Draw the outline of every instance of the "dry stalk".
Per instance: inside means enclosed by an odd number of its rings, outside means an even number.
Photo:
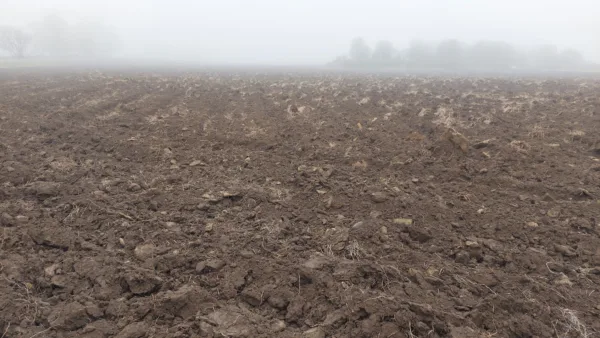
[[[412,325],[409,321],[409,325],[408,336],[410,338],[417,338],[417,336],[415,336],[412,330]]]
[[[0,335],[0,338],[5,338],[8,331],[11,325],[11,323],[9,322],[6,327],[2,335],[1,337]]]

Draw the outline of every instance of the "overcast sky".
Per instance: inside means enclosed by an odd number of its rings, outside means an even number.
[[[231,63],[317,64],[326,62],[347,52],[352,37],[361,36],[373,45],[379,39],[391,40],[398,48],[405,47],[411,39],[437,40],[455,38],[468,42],[484,39],[503,40],[518,45],[553,43],[561,47],[573,47],[583,52],[588,59],[600,61],[600,0],[327,0],[70,0],[0,0],[0,24],[25,26],[47,14],[59,14],[72,23],[82,20],[99,19],[116,29],[124,43],[123,53],[129,56],[141,56],[184,61],[196,60],[204,62]]]

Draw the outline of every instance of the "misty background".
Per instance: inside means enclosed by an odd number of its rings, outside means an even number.
[[[180,0],[0,0],[0,25],[6,31],[7,27],[24,31],[30,40],[23,57],[104,57],[212,64],[322,65],[339,57],[338,62],[352,56],[351,45],[354,38],[361,37],[373,53],[379,41],[387,41],[392,45],[395,57],[405,58],[411,48],[420,43],[435,51],[441,42],[453,41],[468,49],[483,42],[506,43],[519,52],[529,53],[543,46],[556,48],[557,53],[577,50],[585,60],[600,62],[600,3],[592,0],[507,0],[503,1],[437,0],[404,1],[382,0],[359,1],[345,0],[213,0],[188,1]],[[3,56],[15,55],[4,50]]]

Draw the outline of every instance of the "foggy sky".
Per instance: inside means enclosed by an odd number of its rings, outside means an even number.
[[[126,57],[217,63],[321,64],[347,52],[351,38],[362,36],[373,46],[378,39],[391,40],[397,48],[404,48],[412,39],[435,40],[454,38],[467,42],[474,42],[481,39],[503,40],[519,46],[547,43],[579,49],[589,60],[600,61],[600,19],[600,1],[595,0],[400,0],[140,0],[0,0],[0,24],[25,26],[47,14],[58,14],[73,23],[82,20],[100,20],[113,27],[121,37],[123,47],[120,54]]]

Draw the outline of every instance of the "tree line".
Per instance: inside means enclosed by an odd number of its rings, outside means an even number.
[[[396,68],[462,70],[498,70],[521,69],[568,70],[580,69],[586,66],[586,61],[581,53],[574,49],[568,49],[560,50],[556,45],[541,45],[528,50],[520,50],[508,43],[501,41],[480,41],[473,44],[468,44],[455,39],[449,39],[434,43],[416,40],[411,42],[408,48],[399,50],[389,41],[378,41],[372,49],[363,38],[356,38],[352,41],[348,55],[339,57],[330,64],[337,66],[361,68]]]
[[[12,26],[0,26],[0,54],[16,58],[24,58],[28,56],[39,56],[63,58],[68,57],[98,57],[107,56],[118,50],[120,39],[113,30],[101,22],[88,21],[71,24],[58,15],[49,15],[31,24],[24,28]]]

